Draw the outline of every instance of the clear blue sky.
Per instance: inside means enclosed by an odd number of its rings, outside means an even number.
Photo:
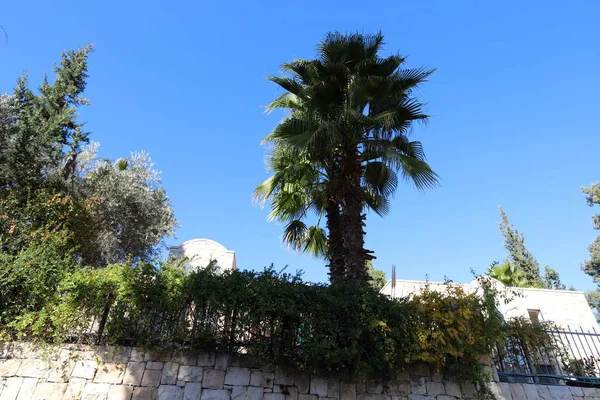
[[[526,243],[542,265],[548,264],[559,270],[564,282],[580,289],[592,289],[592,281],[578,269],[595,234],[590,221],[594,210],[587,206],[579,187],[600,180],[600,100],[599,2],[594,0],[562,1],[449,2],[278,1],[203,2],[197,1],[27,1],[5,0],[0,6],[0,21],[9,35],[8,45],[0,44],[0,92],[10,91],[17,77],[26,69],[35,84],[48,72],[63,50],[93,42],[88,92],[92,105],[81,113],[94,140],[100,142],[102,156],[115,158],[136,150],[148,150],[162,174],[181,226],[171,244],[198,237],[211,238],[236,251],[239,268],[254,269],[270,264],[304,270],[307,280],[326,280],[325,263],[283,250],[280,241],[281,227],[266,221],[267,212],[251,204],[251,191],[267,176],[260,141],[277,124],[279,116],[267,116],[262,107],[280,93],[265,77],[276,72],[282,62],[313,56],[315,45],[328,30],[372,32],[382,28],[387,40],[387,51],[408,55],[408,67],[427,66],[439,69],[419,94],[432,117],[429,126],[416,128],[413,137],[423,141],[429,162],[443,178],[441,188],[423,194],[403,185],[395,196],[391,214],[384,220],[373,214],[368,217],[367,246],[377,254],[376,267],[389,271],[395,262],[399,278],[441,280],[445,275],[457,281],[470,281],[470,269],[481,271],[494,260],[502,260],[506,255],[498,229],[498,205],[503,205],[514,225],[526,235]]]

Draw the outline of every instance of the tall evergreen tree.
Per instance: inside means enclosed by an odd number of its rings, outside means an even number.
[[[510,224],[507,216],[502,207],[499,208],[502,219],[502,221],[499,225],[500,232],[505,238],[504,246],[509,252],[506,262],[510,263],[517,270],[522,272],[524,280],[531,286],[542,286],[542,279],[540,275],[540,267],[537,261],[525,246],[525,240],[523,235]]]
[[[598,283],[600,283],[600,236],[599,234],[589,246],[588,249],[590,253],[590,258],[584,262],[581,267],[583,271],[589,275]],[[589,206],[600,205],[600,182],[593,184],[588,188],[582,188],[582,190],[586,196],[586,200]],[[592,217],[594,229],[600,229],[600,214],[597,214]]]
[[[504,245],[509,253],[503,265],[498,267],[494,273],[504,277],[509,271],[511,276],[518,277],[518,279],[512,278],[508,281],[515,282],[515,286],[555,289],[564,290],[565,288],[560,279],[559,273],[549,266],[545,266],[545,276],[540,275],[540,265],[531,252],[526,248],[524,235],[517,230],[509,221],[507,216],[502,207],[498,207],[503,221],[499,224],[499,229],[505,240]]]
[[[86,84],[88,66],[87,59],[93,47],[87,46],[80,49],[63,52],[61,62],[54,67],[55,79],[51,84],[45,76],[37,94],[29,87],[27,76],[23,75],[18,81],[12,99],[15,117],[11,123],[6,126],[10,129],[0,129],[0,171],[0,191],[13,188],[36,189],[44,182],[47,187],[47,170],[63,164],[62,174],[66,179],[73,175],[77,155],[80,151],[82,144],[88,142],[88,135],[83,129],[83,124],[77,121],[77,108],[88,104],[88,100],[83,96]]]
[[[585,260],[581,267],[584,272],[592,277],[595,282],[600,285],[600,236],[599,234],[588,247],[590,255],[589,259]],[[584,187],[582,190],[586,196],[586,200],[589,206],[600,205],[600,182],[592,184],[589,188]],[[586,296],[590,305],[594,311],[599,322],[600,320],[600,286],[599,289],[586,293]],[[600,214],[597,214],[592,217],[594,229],[600,229]]]

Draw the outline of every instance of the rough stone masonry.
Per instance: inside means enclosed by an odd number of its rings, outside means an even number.
[[[69,345],[52,346],[18,342],[0,343],[0,400],[54,399],[59,400],[255,400],[430,400],[477,399],[473,385],[465,385],[461,388],[455,383],[421,365],[398,373],[395,380],[382,383],[373,381],[349,380],[323,377],[286,369],[267,369],[258,367],[250,357],[220,353],[201,353],[186,351],[151,351],[130,347]],[[496,376],[490,387],[498,399],[530,400],[565,399],[591,400],[600,398],[600,390],[589,388],[499,383]]]

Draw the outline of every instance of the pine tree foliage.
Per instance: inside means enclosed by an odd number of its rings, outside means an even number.
[[[513,284],[508,286],[532,287],[564,290],[565,286],[560,279],[559,273],[550,267],[546,265],[544,277],[540,273],[540,267],[539,263],[525,245],[525,240],[524,235],[517,230],[510,222],[504,210],[500,207],[500,213],[503,221],[499,224],[500,233],[505,237],[504,246],[509,253],[503,265],[497,267],[495,273],[499,276],[505,276],[507,281]]]

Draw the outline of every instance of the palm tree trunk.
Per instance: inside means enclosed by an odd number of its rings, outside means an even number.
[[[341,226],[343,234],[344,253],[346,272],[345,279],[369,281],[369,277],[366,265],[366,261],[374,258],[364,246],[364,239],[365,233],[364,229],[366,216],[363,213],[363,199],[361,183],[363,169],[357,147],[354,147],[346,152],[345,157],[341,160],[342,204]]]
[[[329,264],[328,266],[330,270],[329,275],[332,283],[343,280],[346,272],[344,258],[343,237],[340,222],[340,210],[338,205],[334,201],[330,200],[325,209],[326,213],[328,233],[327,244]]]

